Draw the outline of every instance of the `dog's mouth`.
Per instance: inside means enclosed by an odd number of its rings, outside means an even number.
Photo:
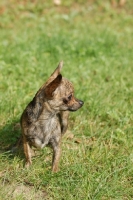
[[[68,108],[68,111],[73,112],[77,111],[79,109]]]
[[[68,110],[72,112],[76,111],[83,106],[84,102],[80,100],[78,100],[78,104],[74,105],[70,107],[68,107]]]

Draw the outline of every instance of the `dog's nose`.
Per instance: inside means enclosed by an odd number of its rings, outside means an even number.
[[[82,107],[83,106],[84,102],[80,100],[79,99],[79,103]]]

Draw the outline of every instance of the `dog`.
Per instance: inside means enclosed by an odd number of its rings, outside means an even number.
[[[84,102],[74,97],[74,89],[72,83],[62,76],[60,72],[63,65],[63,61],[61,61],[46,83],[40,88],[31,102],[27,106],[22,114],[21,119],[21,124],[23,143],[24,152],[26,160],[25,166],[28,167],[32,164],[31,157],[31,148],[33,147],[41,149],[46,146],[50,146],[53,151],[52,166],[52,172],[58,172],[58,166],[61,153],[61,143],[62,137],[67,130],[69,113],[77,110],[83,106]]]

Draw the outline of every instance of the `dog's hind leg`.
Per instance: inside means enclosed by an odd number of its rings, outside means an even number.
[[[29,144],[25,136],[23,134],[23,142],[24,152],[26,159],[25,167],[27,167],[27,168],[32,164],[31,157],[31,149]]]

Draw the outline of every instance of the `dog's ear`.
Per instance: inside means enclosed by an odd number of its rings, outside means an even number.
[[[57,68],[55,70],[51,75],[50,78],[55,79],[60,73],[63,66],[63,61],[59,61],[61,62],[59,63]]]
[[[53,91],[58,87],[58,83],[61,82],[58,80],[62,79],[62,77],[60,73],[61,70],[63,66],[63,61],[61,61],[58,65],[58,66],[55,70],[51,75],[45,84],[43,84],[36,94],[36,96],[41,96],[41,98],[44,97],[44,90],[46,95],[47,92],[47,96],[48,96],[50,97],[53,92],[50,91],[54,90]],[[48,91],[49,89],[49,93]]]
[[[62,79],[62,75],[60,73],[50,84],[46,86],[45,90],[45,94],[46,98],[51,99],[53,97],[53,93],[60,84]]]

